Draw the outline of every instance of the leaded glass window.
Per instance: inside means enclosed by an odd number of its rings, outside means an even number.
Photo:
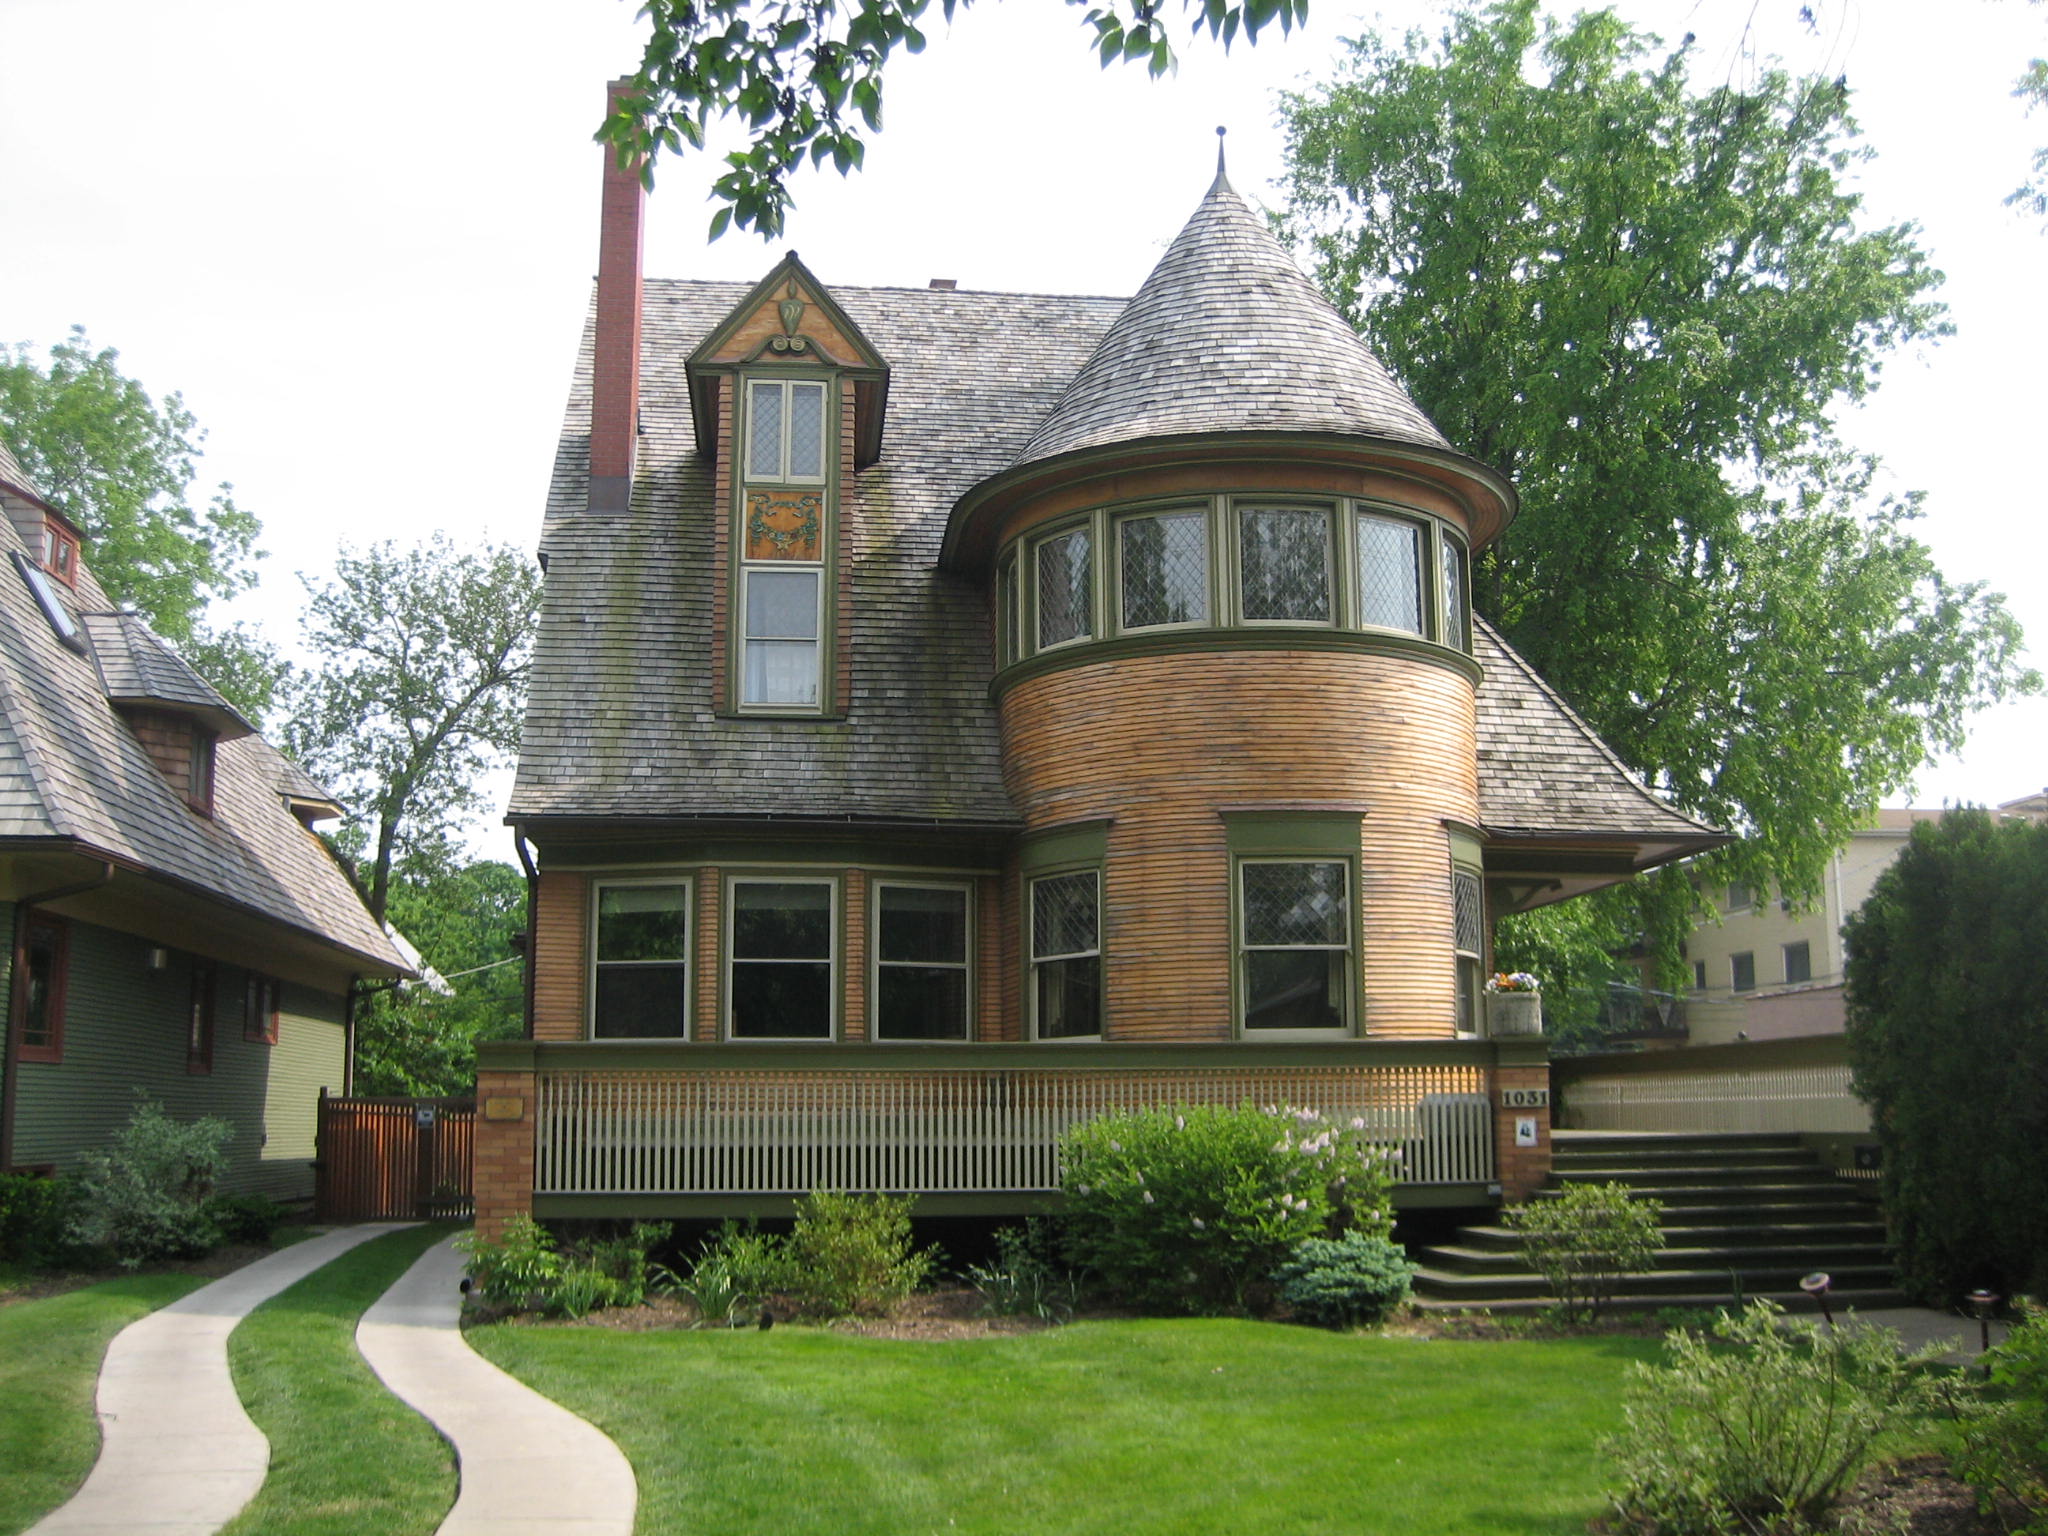
[[[1247,1031],[1343,1029],[1349,1016],[1351,931],[1350,866],[1348,861],[1246,861],[1239,865],[1243,1022]]]
[[[801,707],[819,703],[821,570],[748,568],[745,573],[745,589],[742,702],[747,705]]]
[[[881,1039],[930,1040],[965,1040],[968,1036],[968,891],[965,887],[880,883],[877,892],[875,1035]]]
[[[1209,617],[1208,520],[1202,511],[1177,511],[1124,518],[1118,525],[1122,583],[1120,620],[1125,630],[1162,625],[1207,623]]]
[[[749,380],[748,390],[746,474],[749,481],[821,481],[825,478],[827,386],[821,381]]]
[[[827,880],[733,880],[728,931],[728,992],[730,1033],[736,1039],[829,1039],[833,1028],[834,888]]]
[[[1422,529],[1410,521],[1361,512],[1357,517],[1358,573],[1361,623],[1368,626],[1396,629],[1419,635],[1424,631],[1422,588]]]
[[[1483,962],[1484,937],[1483,892],[1479,875],[1467,870],[1455,868],[1452,875],[1455,962],[1457,971],[1457,1029],[1477,1033],[1480,1004],[1480,974]]]
[[[1006,666],[1019,658],[1017,561],[1012,553],[1004,558],[998,569],[996,596],[996,626],[998,666]]]
[[[689,987],[689,886],[685,883],[663,884],[607,884],[598,886],[593,944],[594,970],[592,1036],[601,1039],[676,1038],[686,1034]]]
[[[1037,646],[1041,649],[1092,636],[1093,550],[1091,532],[1085,527],[1043,540],[1036,545],[1037,622]]]
[[[1238,514],[1241,605],[1244,619],[1325,622],[1330,620],[1330,520],[1327,512],[1312,508],[1245,508]]]
[[[1032,1000],[1035,1034],[1042,1039],[1094,1036],[1102,1033],[1101,973],[1099,935],[1099,882],[1095,870],[1039,878],[1031,883],[1031,926]]]
[[[1447,532],[1440,535],[1443,581],[1444,643],[1462,649],[1470,650],[1469,619],[1466,602],[1465,550]]]

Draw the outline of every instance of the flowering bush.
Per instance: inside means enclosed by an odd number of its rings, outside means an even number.
[[[1522,992],[1533,993],[1540,990],[1540,982],[1534,974],[1527,972],[1495,973],[1486,983],[1486,990],[1491,993],[1513,993]]]
[[[1061,1153],[1069,1257],[1133,1304],[1164,1312],[1244,1312],[1251,1291],[1300,1240],[1348,1227],[1382,1238],[1392,1232],[1389,1155],[1364,1140],[1362,1120],[1335,1126],[1317,1111],[1246,1106],[1186,1106],[1105,1116],[1076,1126],[1063,1137]]]

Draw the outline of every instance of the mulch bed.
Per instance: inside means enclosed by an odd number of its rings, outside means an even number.
[[[277,1250],[266,1244],[231,1244],[197,1259],[151,1262],[130,1270],[117,1266],[24,1275],[0,1285],[0,1307],[60,1295],[99,1283],[135,1275],[182,1274],[216,1280]]]

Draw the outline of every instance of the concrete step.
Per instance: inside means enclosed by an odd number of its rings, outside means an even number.
[[[1758,1166],[1811,1166],[1811,1160],[1801,1156],[1801,1148],[1766,1145],[1751,1147],[1720,1149],[1685,1146],[1649,1149],[1553,1148],[1553,1169],[1562,1172],[1585,1172],[1614,1169],[1632,1171],[1707,1165],[1719,1168],[1746,1168]]]
[[[1798,1241],[1802,1246],[1825,1247],[1885,1246],[1886,1234],[1882,1224],[1859,1219],[1837,1221],[1735,1222],[1674,1223],[1672,1212],[1666,1211],[1659,1227],[1670,1246],[1736,1248],[1754,1244]],[[1461,1244],[1487,1251],[1512,1251],[1520,1249],[1520,1234],[1505,1226],[1480,1225],[1460,1228],[1458,1236]]]
[[[1409,1303],[1418,1312],[1449,1312],[1479,1310],[1492,1314],[1537,1315],[1552,1310],[1556,1303],[1539,1282],[1535,1291],[1477,1302],[1423,1296],[1419,1291]],[[1731,1307],[1731,1293],[1725,1289],[1641,1297],[1617,1297],[1607,1305],[1610,1313],[1640,1312],[1676,1308],[1712,1310]],[[1830,1290],[1830,1304],[1838,1320],[1851,1311],[1872,1311],[1912,1304],[1904,1292],[1880,1288],[1850,1291]],[[1778,1303],[1790,1317],[1818,1319],[1821,1313],[1812,1299],[1801,1292],[1757,1291],[1744,1293],[1744,1303],[1762,1296]]]
[[[1882,1268],[1890,1264],[1890,1251],[1881,1243],[1861,1245],[1808,1245],[1773,1243],[1748,1247],[1673,1246],[1660,1250],[1653,1263],[1653,1270],[1795,1270],[1802,1276],[1818,1269],[1828,1272]],[[1530,1268],[1521,1252],[1452,1244],[1426,1248],[1415,1255],[1416,1262],[1429,1268],[1467,1274],[1528,1273]]]
[[[1843,1182],[1817,1163],[1775,1160],[1745,1165],[1675,1164],[1653,1167],[1623,1167],[1588,1169],[1553,1166],[1552,1177],[1555,1184],[1619,1184],[1633,1188],[1652,1185],[1672,1187],[1704,1187],[1759,1184],[1776,1186],[1799,1185],[1835,1186]]]
[[[1643,1272],[1623,1276],[1616,1294],[1650,1302],[1676,1295],[1718,1295],[1724,1303],[1738,1286],[1744,1296],[1803,1297],[1798,1282],[1812,1270],[1801,1266],[1767,1266],[1749,1270],[1714,1267]],[[1470,1305],[1491,1305],[1495,1300],[1548,1295],[1546,1282],[1532,1271],[1473,1274],[1421,1264],[1414,1279],[1417,1292],[1436,1302],[1461,1300]],[[1835,1289],[1847,1292],[1883,1292],[1893,1289],[1893,1269],[1887,1264],[1841,1266],[1828,1272]]]

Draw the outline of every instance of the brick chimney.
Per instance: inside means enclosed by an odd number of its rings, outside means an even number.
[[[614,146],[601,146],[604,166],[595,331],[588,507],[593,512],[623,512],[629,507],[638,431],[644,193],[638,158],[621,167]],[[622,97],[630,94],[630,77],[612,81],[607,88],[607,115],[616,114]]]

